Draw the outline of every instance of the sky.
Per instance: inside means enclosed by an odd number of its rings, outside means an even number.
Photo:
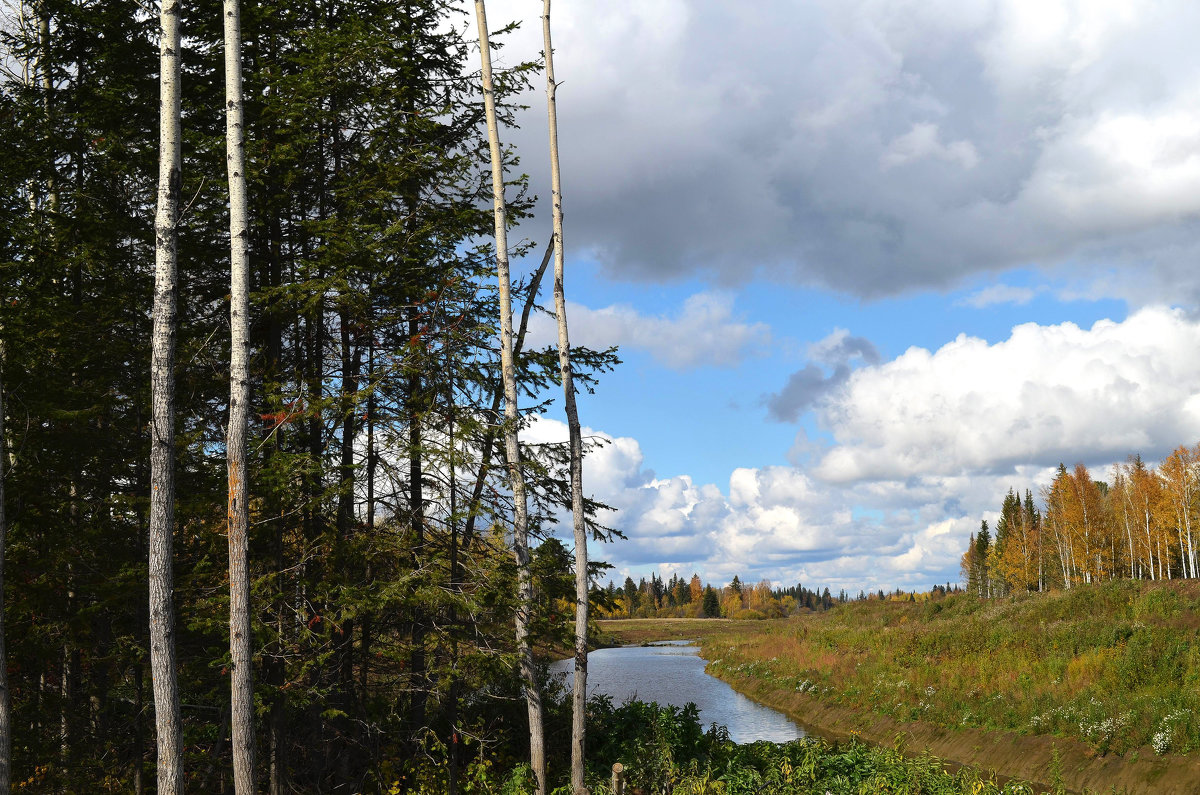
[[[1134,452],[1154,462],[1179,445],[1200,442],[1200,51],[1200,3],[1113,0],[756,0],[573,0],[554,4],[553,17],[571,342],[599,348],[618,344],[623,363],[579,403],[585,433],[606,443],[585,462],[585,490],[618,509],[605,520],[628,538],[591,549],[614,566],[613,578],[696,573],[717,584],[733,578],[839,590],[920,589],[960,580],[959,559],[980,520],[994,521],[1007,489],[1039,491],[1060,464],[1086,463],[1099,479]],[[529,94],[517,128],[502,131],[542,202],[513,238],[544,242],[551,231],[544,84]],[[491,0],[489,27],[523,21],[496,56],[504,66],[539,57],[542,46],[539,1]],[[566,438],[560,405],[527,429],[532,441]],[[536,341],[554,343],[553,319],[542,317],[531,330]]]

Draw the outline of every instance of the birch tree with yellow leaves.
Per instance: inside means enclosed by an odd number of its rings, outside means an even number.
[[[968,589],[983,594],[1001,594],[1007,589],[1043,590],[1060,582],[1064,588],[1119,577],[1156,580],[1200,576],[1200,540],[1195,537],[1200,508],[1200,445],[1191,448],[1180,445],[1157,468],[1147,465],[1138,454],[1111,468],[1111,483],[1093,479],[1085,464],[1078,464],[1070,471],[1061,463],[1051,483],[1040,489],[1045,514],[1038,513],[1028,490],[1023,504],[1012,488],[1003,500],[994,543],[986,558],[989,573],[1001,583],[988,589],[970,586],[981,579],[976,572],[984,558],[977,538],[973,535],[962,567],[968,573]],[[1048,577],[1046,567],[1057,573]]]
[[[1012,590],[1035,590],[1041,587],[1039,552],[1040,546],[1038,517],[1033,507],[1032,496],[1028,492],[1025,503],[1011,488],[1005,498],[997,525],[996,556],[996,574]]]
[[[1192,531],[1195,507],[1198,492],[1197,475],[1198,454],[1197,449],[1180,445],[1159,466],[1159,475],[1163,484],[1165,500],[1159,502],[1165,514],[1163,524],[1173,528],[1182,566],[1183,577],[1196,578],[1196,552]]]

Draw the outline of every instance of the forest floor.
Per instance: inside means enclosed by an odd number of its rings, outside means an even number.
[[[930,753],[953,765],[964,765],[1052,788],[1139,793],[1200,793],[1200,630],[1200,584],[1115,582],[1065,592],[987,600],[955,595],[934,603],[852,602],[829,611],[767,621],[735,621],[708,619],[642,619],[601,621],[601,633],[622,644],[689,638],[697,641],[712,673],[751,698],[787,714],[815,735],[836,741],[853,737],[890,747],[900,744],[912,754]]]

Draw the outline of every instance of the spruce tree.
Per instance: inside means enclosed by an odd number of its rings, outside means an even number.
[[[329,790],[383,775],[387,759],[410,771],[427,757],[430,736],[472,754],[478,727],[494,725],[498,707],[463,697],[473,689],[515,695],[513,638],[499,629],[514,608],[515,570],[492,528],[512,515],[495,415],[498,299],[488,251],[475,244],[492,219],[478,203],[488,184],[478,89],[464,65],[469,50],[446,2],[330,3],[318,6],[252,5],[243,10],[250,306],[248,400],[239,404],[228,374],[227,300],[233,267],[223,179],[225,127],[220,15],[188,8],[180,56],[187,132],[181,143],[175,334],[175,477],[173,571],[182,732],[201,762],[185,771],[187,790],[218,791],[231,766],[230,679],[229,629],[223,527],[227,517],[226,444],[236,408],[250,413],[245,465],[250,621],[255,699],[265,710],[256,743],[273,794],[300,783]],[[21,575],[4,604],[14,710],[13,776],[23,781],[50,758],[42,786],[69,791],[98,791],[111,776],[145,792],[154,762],[147,707],[149,464],[144,443],[151,422],[149,350],[157,145],[157,23],[125,0],[81,4],[55,0],[29,29],[11,31],[10,50],[28,55],[31,80],[0,80],[0,111],[13,125],[0,144],[0,272],[3,336],[22,342],[5,350],[4,380],[11,450],[37,451],[5,468],[8,569]],[[545,533],[570,494],[566,447],[523,447],[530,472],[531,534]],[[545,396],[559,373],[557,350],[520,351],[513,345],[518,388]],[[571,358],[579,389],[612,360],[577,348]],[[524,84],[520,73],[497,76],[497,94],[507,96]],[[514,286],[514,298],[532,309],[538,294],[527,281]],[[519,185],[511,184],[513,216],[527,206]],[[596,504],[584,502],[590,533]]]
[[[974,541],[974,565],[976,569],[975,581],[978,585],[979,595],[983,597],[989,596],[991,592],[988,568],[988,561],[991,548],[991,538],[987,521],[982,519],[980,530]]]

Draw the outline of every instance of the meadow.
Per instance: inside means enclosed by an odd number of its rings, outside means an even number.
[[[885,743],[893,732],[905,731],[919,743],[929,738],[935,753],[959,745],[967,763],[979,763],[970,753],[990,743],[1011,747],[1015,770],[1004,770],[1004,754],[981,757],[1005,772],[1027,776],[1032,758],[1041,755],[1041,781],[1052,757],[1061,759],[1068,779],[1094,786],[1122,780],[1133,790],[1164,791],[1174,777],[1194,776],[1200,732],[1200,584],[1193,582],[1150,583],[1119,580],[1044,594],[1029,593],[989,600],[963,594],[921,601],[856,600],[824,612],[771,621],[682,622],[657,630],[665,636],[696,636],[712,673],[761,701],[791,713],[803,724],[820,715],[834,734],[849,729]],[[621,638],[647,640],[657,632],[650,622],[606,622],[606,630]]]

